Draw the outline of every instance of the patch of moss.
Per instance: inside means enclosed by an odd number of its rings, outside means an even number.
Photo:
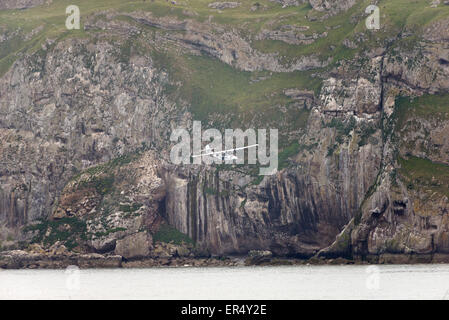
[[[119,210],[124,212],[125,213],[130,213],[134,212],[138,210],[142,207],[142,205],[137,203],[135,203],[131,205],[121,205],[119,206]]]
[[[278,156],[279,170],[288,166],[288,159],[293,156],[294,156],[299,153],[301,148],[300,147],[299,143],[295,141],[295,142],[290,145],[282,150],[279,154]]]
[[[205,185],[204,190],[205,194],[212,195],[217,195],[218,193],[218,191],[216,189],[206,186]]]
[[[159,241],[160,242],[168,243],[172,242],[175,244],[180,245],[183,243],[189,244],[193,244],[194,243],[192,239],[187,235],[179,231],[175,228],[167,224],[161,224],[158,231],[154,234],[153,235],[153,241],[155,242]]]
[[[360,139],[358,143],[358,146],[361,147],[369,143],[369,139],[377,130],[376,126],[369,124],[367,124],[363,123],[361,128],[359,129],[361,130],[360,135]]]
[[[426,95],[417,98],[405,97],[398,97],[395,102],[395,116],[398,128],[403,128],[406,122],[411,118],[425,118],[423,119],[434,118],[444,120],[449,119],[449,93],[444,94]]]
[[[122,231],[126,231],[126,229],[121,227],[117,227],[117,228],[110,229],[104,232],[96,232],[95,235],[97,238],[104,237],[108,235],[113,233]]]
[[[90,179],[91,180],[81,182],[78,186],[80,188],[88,188],[92,187],[95,188],[98,193],[103,196],[113,191],[114,177],[113,175],[108,175],[106,176],[95,176]]]
[[[427,159],[410,156],[407,160],[401,157],[397,158],[401,168],[399,170],[401,176],[405,181],[409,189],[420,189],[425,188],[449,197],[449,166],[445,164],[435,163]]]
[[[75,217],[66,217],[61,219],[55,220],[43,221],[37,224],[24,227],[24,232],[36,232],[36,234],[32,240],[33,243],[41,243],[50,246],[56,242],[59,241],[63,242],[66,247],[71,250],[78,245],[78,239],[85,240],[87,239],[86,233],[87,231],[87,227],[85,222]]]
[[[354,117],[352,117],[345,121],[338,118],[334,118],[327,124],[325,124],[325,127],[334,128],[336,131],[335,143],[333,145],[329,146],[327,156],[332,156],[337,149],[339,145],[344,143],[345,139],[350,135],[351,131],[355,129],[357,123]]]
[[[263,175],[258,175],[251,183],[251,184],[256,185],[258,185],[263,181],[264,177]]]

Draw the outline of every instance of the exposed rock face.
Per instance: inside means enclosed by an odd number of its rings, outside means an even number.
[[[377,189],[361,209],[363,213],[360,224],[353,228],[352,235],[352,244],[355,254],[360,257],[386,254],[425,254],[448,253],[448,238],[449,240],[447,213],[449,209],[449,201],[447,195],[444,191],[447,187],[445,176],[441,176],[440,170],[447,170],[448,154],[443,145],[434,152],[425,153],[426,148],[432,148],[432,139],[424,144],[419,138],[421,128],[425,127],[431,132],[430,137],[438,139],[441,124],[444,128],[447,121],[439,121],[440,125],[430,125],[426,120],[409,114],[408,120],[403,127],[398,127],[397,135],[401,136],[398,153],[401,158],[401,169],[394,169],[390,166],[380,175]],[[427,178],[419,175],[415,178],[416,171],[429,164],[422,162],[416,163],[419,156],[425,154],[432,154],[428,163],[447,163],[443,165],[433,165],[431,176]],[[434,121],[439,117],[436,113],[429,118]],[[424,146],[420,148],[413,148],[420,145]],[[417,167],[410,168],[415,163]]]
[[[383,58],[382,80],[383,78],[382,103],[386,117],[384,121],[384,140],[382,168],[374,186],[361,207],[361,212],[345,229],[331,246],[319,253],[324,256],[352,255],[356,258],[381,263],[400,263],[444,261],[448,250],[448,225],[447,214],[449,205],[447,193],[448,155],[447,144],[444,140],[442,132],[447,132],[447,119],[445,94],[449,89],[445,65],[438,62],[440,55],[447,55],[447,42],[422,43],[423,51],[403,52],[400,57],[395,55],[394,51]],[[399,90],[409,94],[424,95],[416,100],[405,98],[397,100],[394,112],[390,109],[392,105],[390,94]],[[431,96],[435,92],[443,95]]]
[[[127,65],[118,63],[120,53],[109,44],[88,45],[80,41],[70,41],[56,46],[47,57],[45,50],[29,59],[18,61],[11,71],[1,79],[0,125],[2,139],[9,142],[1,145],[2,172],[0,196],[1,222],[13,229],[28,222],[47,216],[56,199],[49,194],[57,195],[68,180],[78,170],[133,150],[150,141],[156,146],[158,141],[166,141],[171,120],[169,114],[177,118],[174,106],[161,93],[166,74],[154,71],[151,61],[140,56]],[[95,202],[95,195],[87,191],[86,196],[78,194],[73,198],[62,198],[62,205],[75,201],[76,197]],[[161,103],[167,107],[166,111],[161,110]]]
[[[152,245],[152,240],[151,235],[145,232],[140,232],[133,235],[128,236],[120,240],[118,240],[115,249],[115,253],[126,258],[126,259],[139,258],[149,256]]]
[[[425,29],[425,31],[424,35],[425,39],[429,41],[440,42],[449,40],[449,33],[448,29],[449,25],[449,19],[445,18],[447,19],[442,19],[433,23]]]
[[[11,9],[24,9],[41,5],[50,3],[53,1],[51,0],[2,0],[0,4],[0,10]]]
[[[249,258],[245,261],[245,264],[250,265],[260,265],[266,263],[270,261],[272,256],[272,252],[267,250],[263,251],[259,250],[251,250],[248,254]]]
[[[306,1],[304,0],[270,0],[270,1],[279,3],[284,7],[293,6],[297,6],[301,3],[303,3]]]
[[[209,8],[218,9],[222,10],[223,9],[235,8],[239,6],[241,4],[237,2],[213,2],[208,5]]]
[[[151,13],[141,12],[138,13],[134,12],[128,16],[145,25],[163,30],[168,30],[173,32],[160,34],[160,42],[168,41],[177,43],[197,54],[205,53],[217,58],[225,63],[245,71],[256,71],[267,70],[275,72],[289,72],[297,70],[306,70],[326,66],[328,62],[322,61],[313,55],[302,57],[286,63],[282,62],[276,54],[263,53],[256,50],[251,46],[248,40],[244,38],[234,29],[229,30],[218,25],[207,23],[200,23],[191,20],[181,21],[171,17],[155,17]],[[85,23],[86,28],[90,30],[114,30],[114,32],[137,32],[135,28],[126,24],[106,21],[93,18]],[[110,14],[109,17],[113,18],[116,14]],[[315,38],[326,35],[316,35]]]
[[[449,63],[447,63],[449,55],[449,47],[443,38],[430,36],[431,40],[418,46],[411,52],[402,52],[394,51],[390,53],[385,61],[385,76],[390,83],[394,84],[398,87],[406,87],[408,91],[433,93],[444,92],[449,86]],[[436,39],[441,39],[439,43],[432,43]]]
[[[184,179],[176,178],[176,182],[168,183],[177,187],[173,190],[169,189],[167,196],[166,213],[169,222],[181,231],[189,235],[196,241],[206,246],[213,252],[229,253],[234,252],[244,252],[255,248],[259,249],[268,248],[277,254],[299,254],[310,255],[327,244],[331,243],[334,237],[352,216],[349,212],[354,212],[360,204],[364,194],[375,177],[368,175],[365,181],[356,175],[369,170],[365,166],[379,165],[379,159],[374,156],[375,149],[367,148],[363,151],[354,155],[348,150],[343,149],[338,157],[342,167],[336,167],[332,160],[322,163],[318,154],[310,160],[310,164],[300,173],[286,171],[274,177],[267,178],[257,187],[247,188],[244,193],[238,191],[237,187],[220,181],[228,180],[227,173],[215,175],[206,173],[189,175]],[[345,193],[345,201],[341,201],[336,195],[337,189]],[[204,191],[205,187],[213,188],[215,194],[209,194]],[[359,185],[350,181],[362,181]],[[332,176],[333,171],[342,172]],[[322,152],[326,153],[327,149],[323,146]],[[239,177],[234,177],[234,181],[238,181]]]
[[[310,5],[316,10],[319,11],[328,11],[332,13],[333,14],[335,14],[341,11],[345,11],[352,7],[356,2],[356,0],[331,1],[325,0],[309,0]]]
[[[0,268],[9,269],[17,269],[26,268],[30,269],[39,268],[47,268],[51,269],[58,268],[66,268],[75,265],[81,268],[117,268],[122,266],[122,256],[104,256],[97,254],[55,254],[28,252],[21,250],[13,250],[0,253]]]
[[[265,40],[265,39],[282,41],[291,44],[295,45],[304,44],[311,44],[316,40],[327,36],[326,32],[319,34],[315,33],[311,35],[305,35],[304,32],[308,30],[308,26],[302,27],[297,27],[287,25],[280,27],[280,30],[262,30],[256,38],[258,40]]]

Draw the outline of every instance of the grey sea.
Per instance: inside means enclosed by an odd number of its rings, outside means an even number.
[[[382,265],[376,266],[347,265],[341,266],[230,267],[226,268],[195,268],[189,267],[177,268],[125,269],[98,269],[80,270],[74,266],[64,270],[0,270],[0,299],[218,299],[440,299],[449,300],[449,265]]]

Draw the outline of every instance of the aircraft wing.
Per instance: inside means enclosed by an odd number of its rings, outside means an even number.
[[[254,144],[254,145],[232,149],[225,150],[221,151],[211,152],[203,154],[197,155],[193,155],[192,158],[204,156],[211,155],[213,155],[227,153],[227,152],[239,150],[246,149],[258,146],[258,144]]]

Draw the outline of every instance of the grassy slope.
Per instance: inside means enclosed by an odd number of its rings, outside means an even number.
[[[449,94],[442,94],[440,95],[426,95],[412,99],[408,97],[402,97],[397,99],[396,104],[396,109],[398,121],[398,127],[402,128],[408,119],[413,118],[424,118],[435,117],[440,119],[445,120],[449,119]]]
[[[420,189],[438,193],[449,197],[449,166],[443,164],[435,163],[427,159],[411,156],[407,158],[399,157],[400,171],[402,177],[410,189]],[[445,121],[449,119],[449,94],[441,95],[426,95],[413,99],[406,97],[398,98],[396,102],[396,111],[398,135],[401,131],[406,126],[407,122],[416,119],[428,119],[432,118]],[[415,148],[414,144],[409,146],[405,140],[403,144],[410,148]]]
[[[164,66],[167,71],[176,79],[182,80],[183,85],[180,89],[181,96],[192,102],[192,110],[197,120],[207,120],[211,112],[221,114],[238,114],[245,118],[245,114],[249,117],[258,111],[267,111],[274,104],[286,105],[292,101],[283,94],[283,89],[292,88],[309,88],[317,91],[320,85],[320,80],[311,78],[309,73],[304,72],[282,73],[275,73],[261,72],[255,73],[239,71],[217,60],[202,56],[176,56],[166,52],[154,52],[154,57],[159,64]],[[235,119],[234,124],[245,121]],[[259,81],[252,81],[255,79],[263,79]]]
[[[408,159],[399,158],[399,163],[401,167],[400,173],[405,180],[409,189],[423,189],[427,191],[436,192],[442,195],[449,197],[449,166],[442,164],[434,163],[427,159],[423,159],[415,157],[411,157]]]

